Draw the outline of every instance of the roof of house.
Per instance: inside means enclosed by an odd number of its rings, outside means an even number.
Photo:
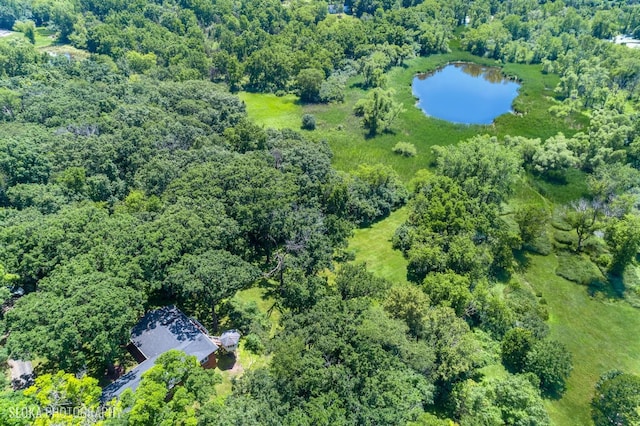
[[[221,345],[224,348],[232,347],[238,345],[240,337],[241,337],[240,333],[236,330],[231,330],[223,332],[219,339]]]
[[[118,396],[127,388],[135,390],[139,384],[143,374],[153,366],[158,356],[167,351],[173,349],[180,350],[197,358],[199,362],[203,362],[207,357],[218,350],[218,346],[213,342],[206,332],[179,310],[173,306],[166,306],[148,313],[138,322],[131,332],[131,341],[143,354],[147,359],[130,371],[103,389],[101,400],[105,403]]]

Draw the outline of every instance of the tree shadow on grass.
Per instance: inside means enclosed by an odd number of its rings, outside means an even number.
[[[516,262],[516,268],[515,266],[516,271],[520,273],[524,273],[529,267],[531,263],[529,252],[525,249],[521,249],[519,250],[514,250],[513,255],[514,253],[514,258]]]
[[[600,296],[609,299],[623,299],[624,297],[625,287],[624,280],[620,277],[608,274],[606,280],[593,280],[588,283],[588,289],[589,295],[593,297]]]

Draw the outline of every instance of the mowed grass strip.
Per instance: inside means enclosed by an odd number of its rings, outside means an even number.
[[[404,257],[401,252],[392,248],[391,240],[397,228],[406,221],[409,213],[408,207],[404,207],[390,214],[387,218],[374,224],[367,228],[357,229],[352,237],[349,241],[349,249],[355,252],[355,262],[365,262],[368,270],[380,277],[385,278],[394,283],[407,283],[406,275],[407,269],[407,261]]]
[[[237,95],[246,105],[248,115],[254,122],[267,128],[283,129],[288,128],[296,130],[300,130],[303,111],[301,106],[299,105],[297,96],[291,94],[279,97],[274,94],[266,94],[247,92],[241,92]]]

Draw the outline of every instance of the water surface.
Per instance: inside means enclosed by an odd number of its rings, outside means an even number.
[[[417,105],[426,115],[455,123],[468,124],[491,124],[496,117],[512,111],[512,103],[517,95],[520,84],[505,77],[499,68],[482,66],[470,63],[452,63],[431,73],[419,74],[414,78],[412,86],[414,96],[418,99]]]

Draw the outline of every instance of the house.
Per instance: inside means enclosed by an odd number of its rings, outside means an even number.
[[[241,335],[237,330],[227,330],[218,338],[215,341],[224,353],[230,353],[235,352],[238,348],[239,342]]]
[[[206,329],[197,321],[189,318],[174,306],[166,306],[153,311],[146,314],[131,331],[131,341],[127,348],[140,364],[103,389],[101,401],[105,403],[120,396],[127,389],[135,390],[139,384],[143,373],[150,369],[161,354],[172,349],[180,350],[197,358],[203,368],[215,368],[216,364],[215,354],[219,347],[209,335]]]

